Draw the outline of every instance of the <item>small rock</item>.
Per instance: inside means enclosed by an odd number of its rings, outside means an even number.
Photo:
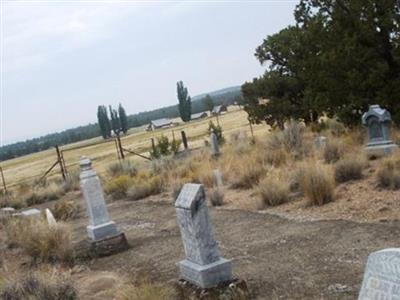
[[[338,284],[329,285],[328,287],[328,291],[334,293],[340,293],[347,292],[351,290],[347,285],[336,283]]]

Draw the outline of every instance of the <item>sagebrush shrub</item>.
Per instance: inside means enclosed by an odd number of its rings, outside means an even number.
[[[306,197],[311,205],[322,205],[327,203],[333,201],[334,197],[335,182],[334,180],[333,173],[330,167],[315,163],[316,162],[308,162],[301,167],[301,172],[302,176],[300,184],[303,191]]]
[[[68,220],[77,218],[79,214],[80,210],[80,205],[71,200],[72,201],[68,201],[64,200],[59,202],[54,205],[53,210],[54,217],[58,220],[66,221]]]
[[[115,177],[123,175],[127,175],[131,177],[135,176],[137,174],[137,170],[133,163],[129,160],[125,159],[125,160],[115,162],[108,165],[107,170],[108,174],[112,177]]]
[[[335,178],[336,182],[341,183],[352,180],[357,180],[362,178],[362,172],[366,164],[365,160],[361,157],[357,155],[351,155],[341,159],[335,164],[334,169]]]
[[[120,175],[107,181],[104,190],[106,194],[111,195],[111,197],[115,200],[121,199],[126,197],[127,196],[127,192],[131,185],[132,185],[133,181],[131,177],[127,175]]]
[[[142,178],[138,178],[133,181],[131,186],[127,191],[127,196],[128,200],[137,200],[145,198],[149,196],[158,194],[162,192],[163,190],[163,182],[160,176],[153,176],[155,177]]]
[[[336,162],[343,157],[344,151],[342,143],[339,140],[335,139],[329,139],[323,149],[323,157],[325,162],[328,163],[334,163]]]

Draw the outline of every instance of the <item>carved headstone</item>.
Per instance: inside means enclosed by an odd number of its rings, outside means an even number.
[[[87,227],[87,231],[89,238],[96,241],[112,236],[117,235],[118,233],[115,223],[110,220],[106,206],[100,181],[96,173],[92,168],[90,159],[86,158],[82,158],[80,161],[81,174],[80,175],[80,183],[83,195],[86,202],[86,206],[89,217],[89,224]]]
[[[400,248],[390,248],[375,252],[369,255],[365,272],[358,300],[367,300],[384,299],[391,300],[400,299]]]
[[[199,184],[185,184],[182,189],[175,203],[176,212],[185,251],[186,259],[180,262],[179,266],[182,278],[202,288],[207,288],[216,286],[220,283],[232,280],[231,262],[219,256],[217,245],[213,235],[213,231],[211,223],[209,219],[208,209],[206,203],[205,194],[203,186]]]
[[[382,109],[379,105],[370,105],[368,112],[364,113],[362,117],[362,124],[367,127],[369,140],[365,148],[369,155],[377,156],[389,154],[399,147],[390,140],[390,131],[391,117],[390,113],[386,109]]]
[[[211,129],[210,140],[211,150],[211,154],[214,158],[215,157],[219,156],[220,152],[219,153],[219,148],[218,139],[216,134],[213,129],[212,131]]]

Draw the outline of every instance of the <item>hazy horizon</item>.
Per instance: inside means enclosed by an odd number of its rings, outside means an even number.
[[[91,123],[97,122],[96,114],[97,106],[122,103],[128,115],[176,104],[176,82],[182,80],[192,96],[242,84],[246,81],[262,74],[265,68],[258,63],[254,56],[255,49],[267,35],[275,33],[293,22],[293,10],[297,1],[233,2],[156,1],[146,2],[124,2],[114,3],[89,1],[51,2],[42,1],[29,3],[23,2],[5,1],[2,5],[2,79],[1,144],[7,144]]]

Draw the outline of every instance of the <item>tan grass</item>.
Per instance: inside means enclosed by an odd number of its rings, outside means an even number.
[[[71,278],[67,275],[56,272],[51,272],[51,273],[40,271],[28,274],[26,277],[7,281],[1,289],[0,294],[1,299],[15,300],[19,299],[40,300],[78,300],[78,293],[72,282]]]
[[[357,180],[362,178],[362,172],[366,165],[366,159],[360,154],[351,154],[353,155],[348,155],[338,161],[334,166],[334,173],[336,182],[341,183],[346,182],[352,180]]]
[[[212,206],[222,206],[224,203],[224,192],[219,188],[212,188],[212,189],[208,191],[208,194],[209,200]]]
[[[332,168],[328,166],[317,163],[313,161],[305,162],[301,167],[301,171],[302,176],[301,180],[300,185],[310,205],[321,205],[325,204],[334,200],[335,183]]]
[[[264,206],[276,206],[284,203],[289,200],[289,194],[290,190],[288,181],[283,178],[277,174],[270,174],[262,180],[258,186],[258,192]]]
[[[118,289],[116,299],[119,300],[173,300],[177,299],[176,296],[175,291],[171,288],[163,284],[159,283],[152,283],[148,281],[144,281],[136,285],[128,284]]]
[[[42,219],[28,218],[12,218],[5,225],[5,229],[7,236],[7,242],[9,246],[20,247],[32,258],[34,262],[58,262],[71,263],[73,260],[73,251],[71,231],[67,225],[59,223],[54,227],[49,227],[46,221]]]
[[[381,161],[378,169],[376,174],[379,185],[382,187],[395,190],[400,188],[400,154],[397,153],[385,158]]]
[[[65,221],[77,218],[79,214],[81,208],[79,204],[78,204],[74,201],[68,201],[65,200],[58,202],[54,205],[53,210],[54,217],[58,220]]]
[[[325,162],[328,163],[334,163],[336,162],[343,157],[344,153],[344,147],[342,143],[339,139],[335,138],[329,138],[327,143],[326,144],[323,149],[323,157]]]

